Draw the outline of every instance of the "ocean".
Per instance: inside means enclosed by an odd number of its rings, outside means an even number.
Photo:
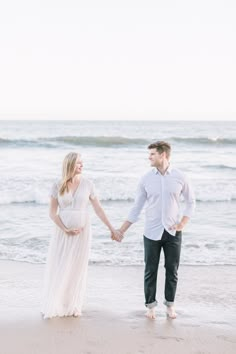
[[[48,215],[49,195],[53,181],[60,178],[62,162],[66,154],[71,151],[81,152],[84,165],[83,174],[94,182],[99,197],[106,213],[114,226],[118,228],[126,218],[133,202],[139,178],[150,169],[147,145],[157,140],[166,140],[172,144],[171,164],[187,174],[193,185],[197,201],[195,213],[183,233],[183,243],[180,263],[188,265],[236,265],[236,122],[225,121],[197,122],[175,121],[28,121],[0,121],[0,259],[21,261],[33,263],[45,263],[49,241],[53,234],[54,225]],[[91,207],[93,237],[90,258],[90,264],[115,265],[143,265],[143,241],[144,213],[140,214],[140,220],[129,229],[122,244],[112,241],[107,229],[98,218]]]

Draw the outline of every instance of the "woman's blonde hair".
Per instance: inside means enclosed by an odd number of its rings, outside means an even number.
[[[78,157],[81,154],[77,153],[71,152],[65,156],[63,163],[62,174],[62,178],[59,190],[59,194],[62,195],[67,191],[68,193],[69,189],[68,186],[69,182],[72,182],[72,178],[74,177],[74,174],[76,166],[76,161]]]

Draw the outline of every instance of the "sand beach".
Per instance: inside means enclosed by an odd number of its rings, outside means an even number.
[[[90,265],[86,299],[84,306],[83,316],[79,318],[56,318],[49,320],[43,320],[40,313],[40,300],[44,265],[10,261],[1,261],[0,274],[0,289],[1,307],[0,332],[1,354],[60,354],[64,353],[79,354],[131,354],[142,353],[146,354],[159,353],[163,354],[173,352],[182,354],[219,353],[232,354],[236,352],[236,299],[235,266],[181,266],[179,272],[179,281],[176,301],[177,319],[171,320],[166,317],[165,308],[162,304],[163,294],[164,268],[160,267],[158,282],[158,298],[159,302],[156,320],[149,320],[144,316],[145,312],[143,292],[143,266],[122,267]]]

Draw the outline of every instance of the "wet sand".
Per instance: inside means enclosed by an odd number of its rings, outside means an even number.
[[[186,354],[197,353],[232,354],[236,352],[236,287],[235,280],[236,266],[180,266],[178,287],[176,301],[177,319],[171,320],[166,317],[163,301],[164,277],[164,268],[160,266],[158,278],[158,301],[157,316],[156,320],[149,320],[144,316],[145,312],[143,289],[143,266],[122,267],[90,265],[86,299],[82,318],[57,318],[50,320],[43,320],[40,314],[40,302],[44,265],[36,265],[25,263],[5,261],[1,261],[0,274],[0,354],[60,354],[64,353],[77,354],[133,354],[142,353],[146,354],[159,353],[163,354],[172,352]]]

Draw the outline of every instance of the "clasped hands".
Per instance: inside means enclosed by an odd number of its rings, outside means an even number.
[[[76,236],[80,234],[83,230],[83,228],[79,228],[75,229],[66,229],[65,232],[68,236]]]
[[[111,233],[111,239],[117,241],[117,242],[121,242],[124,237],[124,233],[120,230],[118,229],[116,230],[112,230]]]

